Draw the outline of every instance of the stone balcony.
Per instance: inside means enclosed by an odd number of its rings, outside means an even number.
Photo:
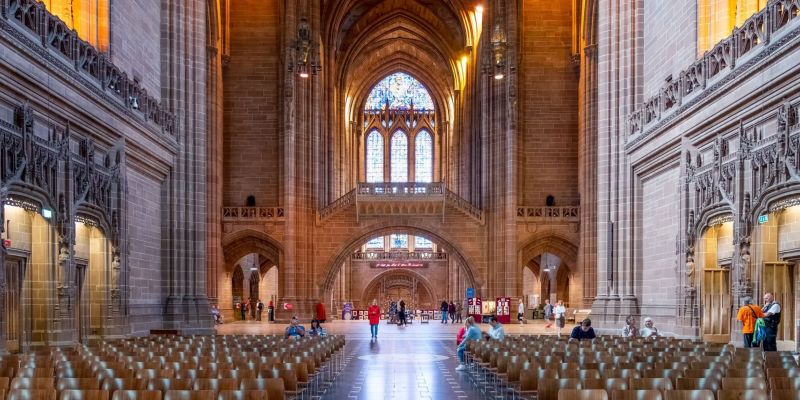
[[[540,206],[517,206],[517,220],[524,222],[553,223],[576,223],[580,222],[580,206],[558,206],[554,207]]]
[[[444,183],[439,182],[427,183],[405,182],[382,182],[380,183],[358,183],[356,188],[319,211],[318,216],[318,222],[322,222],[342,210],[354,205],[357,217],[367,215],[437,215],[444,219],[448,206],[464,214],[480,224],[484,223],[484,215],[481,209],[473,205],[445,187]]]
[[[222,207],[222,223],[245,224],[285,221],[284,207]]]

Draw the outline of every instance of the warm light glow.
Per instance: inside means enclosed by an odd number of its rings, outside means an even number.
[[[504,74],[501,72],[497,72],[494,77],[496,80],[500,80],[504,78]]]
[[[484,11],[484,9],[482,5],[477,5],[475,10],[477,14],[482,14]]]
[[[308,78],[309,76],[310,75],[306,72],[302,72],[298,75],[302,78]]]

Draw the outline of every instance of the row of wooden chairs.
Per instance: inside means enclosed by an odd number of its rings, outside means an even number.
[[[773,390],[769,392],[760,389],[752,390],[727,390],[721,389],[716,391],[706,390],[618,390],[608,391],[601,389],[559,389],[556,400],[771,400],[795,400],[800,399],[800,391],[786,390]]]
[[[282,379],[270,379],[267,389],[251,390],[169,390],[165,392],[157,390],[117,390],[113,391],[93,389],[89,390],[68,390],[58,391],[54,389],[12,389],[7,392],[0,388],[0,399],[11,400],[282,400],[286,398]]]

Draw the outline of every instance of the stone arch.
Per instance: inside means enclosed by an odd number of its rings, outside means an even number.
[[[223,254],[228,271],[239,259],[249,254],[255,253],[267,260],[273,261],[273,265],[281,265],[283,253],[282,245],[265,233],[251,229],[244,229],[226,236],[222,239]]]
[[[547,288],[549,292],[553,292],[553,288],[557,294],[558,292],[559,275],[563,279],[565,274],[571,285],[577,273],[577,266],[578,246],[568,239],[561,236],[559,234],[550,232],[533,238],[527,241],[521,248],[519,254],[518,263],[521,267],[517,269],[517,287],[519,292],[522,293],[523,268],[530,268],[532,263],[539,263],[534,259],[544,253],[550,253],[560,258],[561,263],[552,282],[548,281]],[[543,291],[546,285],[542,285]]]
[[[337,274],[348,257],[359,247],[373,237],[395,233],[423,236],[436,243],[458,261],[465,273],[469,282],[476,292],[476,296],[480,297],[483,283],[476,274],[473,260],[458,246],[456,241],[442,232],[436,232],[427,227],[408,225],[400,225],[389,222],[384,222],[367,227],[351,235],[340,247],[335,250],[323,269],[321,282],[317,289],[318,298],[327,298],[326,295],[330,293],[334,284]]]
[[[383,279],[395,276],[410,277],[416,279],[426,291],[429,297],[433,301],[437,300],[436,293],[429,281],[421,275],[413,271],[405,270],[389,270],[384,272],[383,272],[371,280],[364,290],[362,297],[362,304],[371,304],[372,300],[370,296],[376,289]]]

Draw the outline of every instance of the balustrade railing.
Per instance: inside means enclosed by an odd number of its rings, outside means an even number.
[[[352,260],[432,260],[434,261],[447,260],[447,253],[443,252],[425,251],[369,251],[362,251],[352,253]]]
[[[708,89],[706,84],[716,81],[733,70],[740,58],[752,56],[767,49],[773,35],[781,31],[800,16],[800,0],[770,0],[766,7],[745,21],[741,27],[736,27],[730,36],[720,41],[699,59],[678,74],[678,78],[665,83],[659,90],[657,94],[645,100],[643,104],[628,115],[627,120],[629,140],[628,147],[642,139],[642,134],[656,123],[672,115],[684,105],[690,104],[685,100],[698,101],[697,95]],[[755,62],[757,58],[750,58]]]
[[[284,209],[283,207],[222,207],[222,218],[223,222],[253,222],[275,220],[284,220],[285,216]]]
[[[535,207],[519,206],[517,209],[517,218],[519,219],[533,221],[552,221],[575,222],[580,222],[580,206],[563,206],[555,207],[539,206]]]
[[[0,0],[1,28],[10,28],[38,38],[40,43],[25,39],[23,35],[17,36],[27,45],[35,50],[50,50],[59,56],[50,58],[64,69],[88,78],[100,87],[103,93],[111,96],[119,101],[116,105],[128,110],[137,112],[147,121],[151,121],[161,127],[162,131],[172,135],[175,133],[176,121],[175,115],[170,112],[155,98],[147,93],[146,89],[111,62],[107,55],[101,52],[89,43],[81,39],[75,30],[70,29],[60,18],[50,13],[42,2],[35,0]]]
[[[423,195],[427,196],[434,195],[440,195],[444,194],[444,184],[440,182],[430,183],[402,182],[382,182],[380,183],[359,183],[357,189],[357,195],[361,196],[365,195],[374,196],[404,196]]]
[[[455,193],[449,190],[446,190],[446,197],[447,203],[463,212],[471,217],[481,224],[483,224],[484,220],[484,215],[483,211],[479,208],[473,205]]]

